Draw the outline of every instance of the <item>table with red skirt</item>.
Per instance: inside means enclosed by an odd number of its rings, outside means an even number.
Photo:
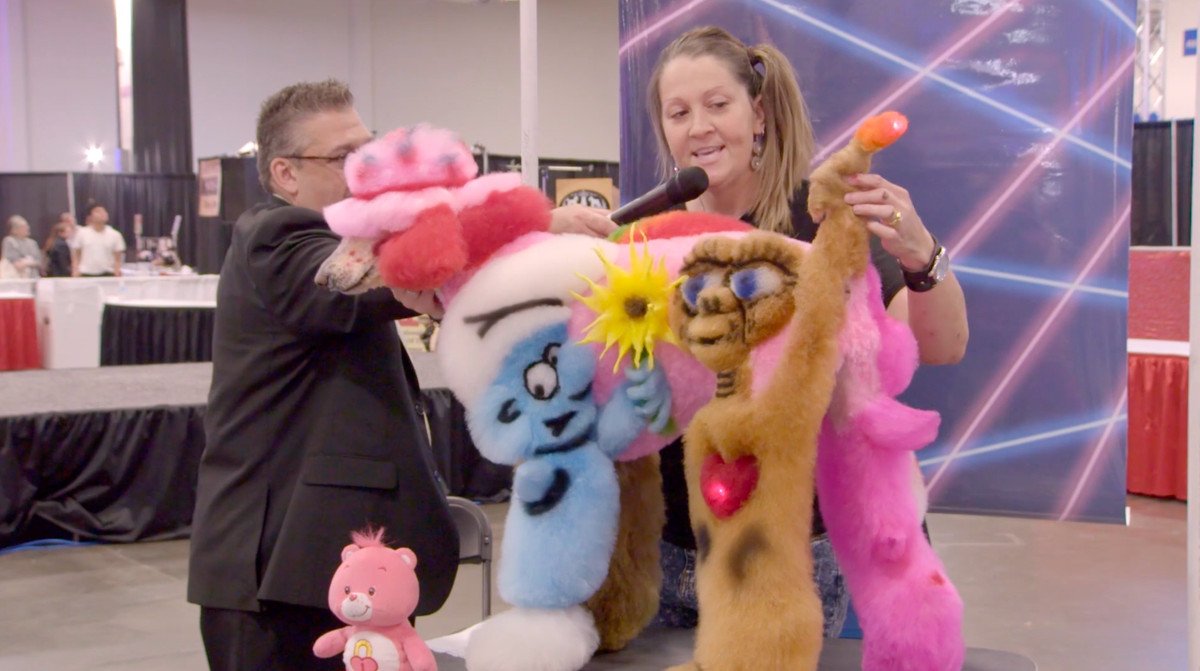
[[[41,368],[42,363],[39,345],[35,302],[32,296],[0,296],[0,371],[8,371]]]
[[[1182,249],[1141,249],[1131,250],[1129,280],[1128,435],[1127,490],[1136,494],[1187,499],[1187,423],[1189,350],[1188,305],[1190,266],[1189,251]]]

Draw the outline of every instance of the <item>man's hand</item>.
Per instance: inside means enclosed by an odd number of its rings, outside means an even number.
[[[396,300],[415,312],[427,315],[436,320],[440,320],[444,315],[444,309],[434,290],[415,291],[393,288],[391,290]]]
[[[576,204],[572,204],[556,208],[551,211],[551,221],[549,229],[551,233],[570,233],[588,235],[595,237],[606,237],[618,227],[609,217],[609,211]]]

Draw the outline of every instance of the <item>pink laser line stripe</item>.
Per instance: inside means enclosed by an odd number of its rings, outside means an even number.
[[[627,40],[626,42],[619,47],[619,57],[624,56],[627,50],[660,30],[667,24],[673,21],[683,14],[708,1],[706,0],[691,0],[693,1],[667,14]]]
[[[1006,7],[987,18],[936,57],[923,69],[877,103],[871,107],[869,111],[827,143],[822,143],[823,149],[812,159],[814,165],[830,154],[834,148],[840,148],[866,119],[883,111],[888,105],[914,86],[945,61],[976,38],[981,32],[1009,14]]]
[[[1062,144],[1063,138],[1071,128],[1077,125],[1084,115],[1091,110],[1134,62],[1134,57],[1130,56],[1108,79],[1064,127],[1057,132],[1055,138],[1038,153],[985,211],[967,230],[961,238],[946,246],[961,258],[969,254],[968,244],[992,219],[999,210],[1013,195],[1033,171],[1037,169],[1048,154]]]
[[[1090,272],[1117,234],[1125,229],[1125,223],[1131,212],[1131,205],[1126,205],[1124,210],[1084,267],[1077,275],[1072,283],[1072,287],[1063,295],[1004,376],[980,409],[927,484],[927,492],[931,493],[954,459],[979,426],[1027,360],[1032,352],[1076,292],[1079,285]]]
[[[1128,392],[1127,387],[1122,394],[1115,410],[1111,415],[1103,433],[1093,448],[1089,459],[1081,474],[1073,492],[1058,519],[1060,521],[1067,519],[1081,496],[1085,487],[1100,456],[1104,451],[1110,437],[1126,404]]]

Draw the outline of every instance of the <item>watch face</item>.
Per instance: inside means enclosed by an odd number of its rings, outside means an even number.
[[[946,277],[949,271],[949,260],[948,255],[944,247],[939,250],[939,252],[936,257],[934,264],[929,273],[930,276],[935,283],[940,282]]]

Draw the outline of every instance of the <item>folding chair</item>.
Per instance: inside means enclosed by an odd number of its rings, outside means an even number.
[[[468,499],[452,496],[447,498],[460,540],[459,564],[480,564],[482,568],[482,618],[487,619],[491,613],[491,576],[493,536],[489,520],[481,507]]]

